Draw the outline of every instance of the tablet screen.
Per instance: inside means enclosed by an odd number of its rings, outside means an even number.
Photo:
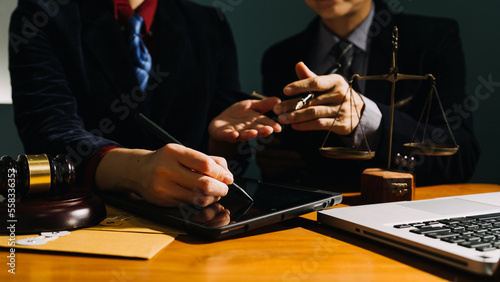
[[[218,227],[263,217],[269,214],[292,209],[304,205],[316,202],[332,196],[329,192],[315,190],[295,189],[290,187],[267,184],[254,181],[241,181],[237,183],[253,198],[253,202],[244,198],[230,189],[227,195],[217,202],[204,208],[198,207],[194,205],[181,205],[175,208],[169,208],[165,211],[172,215],[194,223],[209,227]],[[329,205],[325,203],[325,207]]]
[[[209,236],[214,237],[214,229],[223,232],[222,228],[233,226],[246,225],[245,229],[254,226],[260,226],[324,208],[338,204],[341,200],[341,195],[338,193],[267,184],[252,180],[238,181],[237,184],[241,187],[253,198],[253,202],[241,196],[230,189],[227,195],[215,203],[203,208],[195,205],[182,204],[176,207],[170,208],[160,207],[141,201],[126,199],[120,196],[121,201],[115,197],[109,198],[107,194],[103,199],[120,208],[127,209],[137,214],[161,223],[171,224],[175,227],[189,227],[202,233],[206,228]]]

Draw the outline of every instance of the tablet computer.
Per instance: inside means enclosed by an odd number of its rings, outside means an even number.
[[[228,194],[217,202],[204,208],[193,205],[182,204],[176,207],[167,208],[154,205],[125,193],[100,193],[101,197],[106,203],[150,220],[186,231],[189,233],[211,239],[220,240],[264,226],[286,220],[307,213],[338,205],[343,198],[340,193],[312,189],[293,187],[264,183],[254,180],[243,180],[236,182],[253,198],[253,202],[243,197],[229,189]]]

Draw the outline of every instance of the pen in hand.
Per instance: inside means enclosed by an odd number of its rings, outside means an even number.
[[[295,107],[295,111],[300,109],[310,100],[314,98],[314,94],[310,92],[308,92],[307,95],[299,100]]]
[[[314,98],[314,94],[312,92],[308,92],[298,101],[295,107],[295,111],[300,109],[305,105],[311,100]],[[330,69],[329,68],[325,74],[333,74],[337,73],[340,69],[341,66],[340,63],[335,63]]]
[[[162,128],[149,119],[141,113],[136,114],[136,120],[142,125],[155,134],[167,143],[175,143],[181,145],[182,144]],[[237,193],[244,197],[253,202],[252,197],[242,188],[235,183],[233,183],[228,185],[228,187]]]

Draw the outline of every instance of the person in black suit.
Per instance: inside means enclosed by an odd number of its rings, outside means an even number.
[[[394,26],[398,28],[399,40],[397,65],[399,73],[419,75],[431,74],[435,77],[438,92],[459,150],[455,155],[443,157],[414,154],[406,151],[403,144],[411,141],[430,89],[430,82],[425,80],[410,80],[396,82],[394,129],[391,159],[391,169],[414,172],[417,185],[465,182],[473,175],[479,155],[479,149],[473,132],[471,112],[457,111],[466,100],[465,85],[465,64],[457,24],[454,20],[411,15],[400,13],[401,7],[395,7],[398,12],[391,12],[383,1],[375,0],[331,1],[305,0],[306,4],[318,14],[306,29],[298,34],[276,44],[267,50],[262,60],[263,95],[280,97],[284,101],[275,106],[274,110],[279,116],[277,120],[287,128],[278,135],[274,135],[257,149],[257,160],[261,168],[263,178],[268,181],[291,182],[309,185],[359,187],[360,175],[365,168],[376,167],[387,168],[389,154],[390,102],[390,83],[383,81],[355,81],[353,97],[347,96],[342,106],[339,117],[325,146],[349,147],[354,144],[357,148],[367,149],[364,139],[365,135],[370,149],[376,152],[374,158],[368,161],[332,159],[321,156],[318,151],[323,142],[348,88],[347,80],[338,74],[324,74],[340,57],[335,58],[335,45],[351,46],[354,55],[350,63],[351,72],[363,76],[389,73],[392,61],[392,38]],[[426,129],[421,122],[415,141],[421,140],[425,129],[425,142],[454,144],[438,104],[434,99]],[[318,95],[300,110],[293,110],[299,100],[297,95],[314,90]],[[415,159],[414,167],[404,167],[394,161],[397,153]]]
[[[13,106],[17,128],[27,154],[41,153],[70,155],[77,168],[77,183],[86,187],[94,186],[102,190],[121,190],[134,192],[154,204],[172,206],[184,203],[206,206],[224,196],[233,177],[224,158],[206,155],[228,148],[224,140],[242,141],[269,134],[280,126],[266,118],[235,128],[239,118],[246,120],[263,118],[258,110],[267,112],[276,104],[277,98],[261,101],[239,101],[233,94],[239,87],[236,50],[228,23],[221,20],[215,9],[180,0],[21,0],[11,17],[9,51]],[[127,44],[127,23],[134,13],[143,18],[142,41],[147,47],[152,61],[144,92],[139,86]],[[167,131],[186,146],[167,144],[139,125],[134,118],[137,113],[142,113]]]

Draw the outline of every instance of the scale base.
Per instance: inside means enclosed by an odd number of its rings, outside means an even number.
[[[380,169],[381,168],[369,168],[364,170],[361,176],[361,195],[364,201],[368,203],[377,203],[401,201],[410,201],[414,199],[414,176],[409,173]]]

